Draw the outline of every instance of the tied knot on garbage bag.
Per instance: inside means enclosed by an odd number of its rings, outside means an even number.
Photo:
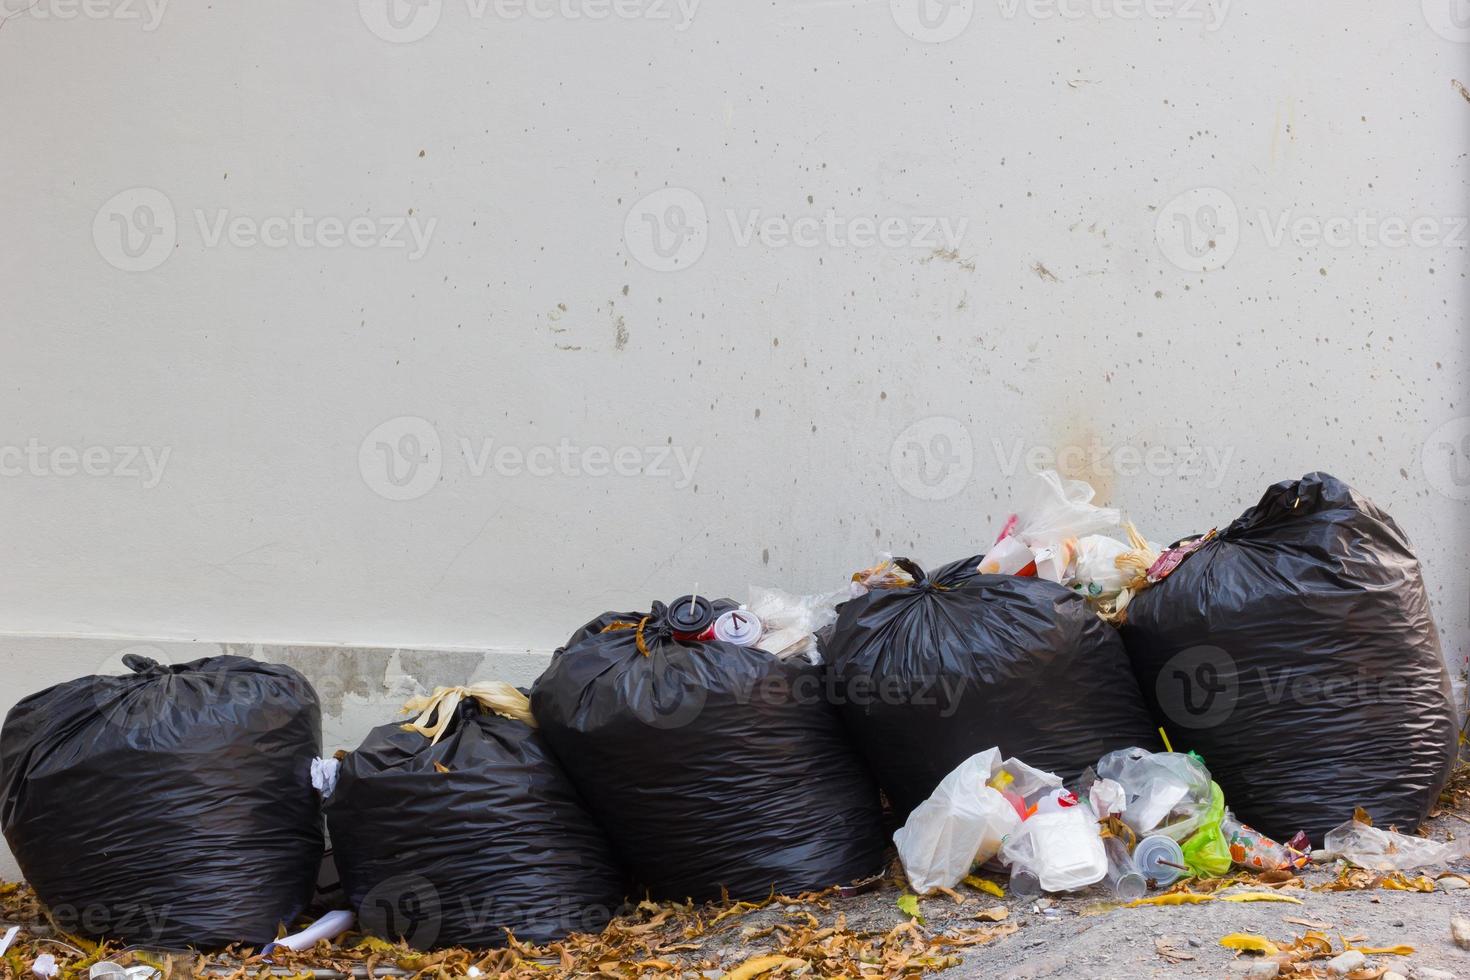
[[[645,630],[652,617],[644,616],[636,622],[624,621],[615,621],[602,628],[601,633],[630,629],[635,630],[635,644],[640,654],[645,657],[650,655],[645,635]]]
[[[416,732],[431,739],[431,744],[436,744],[449,728],[461,704],[475,704],[502,717],[522,722],[533,728],[537,726],[528,698],[508,682],[481,682],[470,686],[437,687],[431,694],[413,697],[402,707],[405,713],[420,712],[415,721],[401,725],[404,731]]]

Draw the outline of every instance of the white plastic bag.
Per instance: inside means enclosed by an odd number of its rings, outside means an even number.
[[[1092,505],[1095,490],[1084,481],[1063,480],[1055,470],[1045,470],[1036,474],[1020,504],[995,545],[980,561],[979,572],[989,574],[1006,574],[1001,569],[1015,564],[1018,555],[1014,543],[1006,544],[1013,537],[1030,550],[1037,565],[1037,576],[1060,582],[1066,580],[1075,558],[1076,539],[1118,526],[1122,518],[1119,510]]]
[[[987,784],[1000,769],[1000,751],[994,748],[969,757],[943,779],[928,799],[916,808],[893,837],[901,860],[914,892],[922,894],[941,887],[954,887],[978,864],[986,862],[999,852],[1003,839],[1020,825],[1020,817],[1013,805],[999,792]]]

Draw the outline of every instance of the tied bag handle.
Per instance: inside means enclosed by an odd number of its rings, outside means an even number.
[[[436,688],[431,694],[414,697],[405,703],[403,711],[407,713],[421,712],[415,720],[400,726],[403,730],[415,732],[430,738],[431,744],[436,744],[448,729],[461,703],[473,703],[502,717],[523,722],[533,728],[537,727],[528,698],[508,682],[480,682],[473,685]]]

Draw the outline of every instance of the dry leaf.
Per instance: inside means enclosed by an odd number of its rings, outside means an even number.
[[[1187,892],[1176,892],[1135,900],[1128,903],[1123,907],[1132,908],[1150,906],[1177,906],[1189,904],[1198,904],[1213,901],[1215,896],[1198,894]]]
[[[1009,914],[1009,909],[1005,906],[996,906],[983,910],[973,917],[976,921],[999,922],[1006,920]]]
[[[734,969],[725,975],[725,980],[749,980],[782,966],[789,962],[789,958],[781,955],[768,955],[754,957],[746,960]]]
[[[968,875],[962,880],[965,884],[998,898],[1006,897],[1002,887],[993,881],[973,875]]]
[[[1260,935],[1243,933],[1233,933],[1221,938],[1219,944],[1226,948],[1240,951],[1260,953],[1269,956],[1278,955],[1282,950],[1276,944]]]
[[[1217,896],[1221,901],[1242,903],[1261,902],[1276,902],[1298,904],[1304,904],[1301,899],[1272,892],[1237,892]]]

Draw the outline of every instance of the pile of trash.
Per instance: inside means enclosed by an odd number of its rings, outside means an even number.
[[[1077,891],[1102,882],[1118,901],[1141,900],[1150,889],[1166,888],[1182,877],[1218,878],[1235,866],[1257,872],[1301,869],[1310,861],[1310,845],[1302,833],[1283,845],[1255,831],[1228,811],[1224,794],[1200,758],[1193,753],[1155,752],[1136,747],[1107,753],[1068,790],[1059,776],[1034,768],[993,748],[970,757],[943,779],[932,795],[915,809],[893,837],[906,875],[917,894],[953,888],[978,869],[1009,873],[1011,893],[1020,896]],[[1329,834],[1329,843],[1365,845],[1382,855],[1389,840],[1364,841],[1361,825],[1351,823]],[[1369,851],[1347,846],[1342,855],[1369,859]]]
[[[508,947],[598,931],[651,901],[747,901],[874,882],[896,852],[917,892],[951,888],[979,867],[1008,873],[1015,893],[1065,892],[1102,885],[1129,901],[1184,877],[1301,868],[1314,843],[1376,874],[1462,859],[1465,851],[1374,827],[1360,806],[1388,825],[1417,827],[1442,789],[1456,754],[1457,715],[1418,563],[1393,520],[1345,484],[1320,472],[1277,485],[1226,529],[1154,545],[1082,483],[1041,473],[993,542],[935,571],[890,555],[835,588],[806,595],[753,587],[745,603],[691,594],[632,611],[602,613],[572,634],[528,692],[495,682],[435,690],[408,702],[411,720],[386,721],[355,750],[323,760],[317,694],[293,669],[229,656],[169,666],[130,656],[128,677],[84,676],[26,698],[11,711],[0,734],[0,825],[26,877],[63,932],[152,948],[300,949],[353,928],[419,950]],[[306,932],[282,935],[307,912],[324,858],[324,822],[343,889]]]

